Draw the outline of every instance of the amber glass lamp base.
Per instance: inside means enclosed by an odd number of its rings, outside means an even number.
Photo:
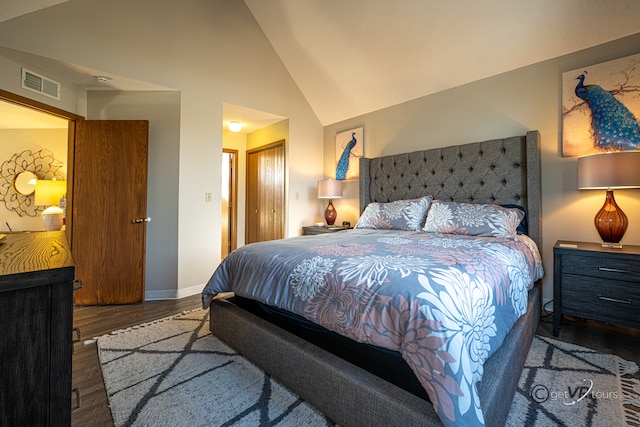
[[[332,204],[332,200],[330,199],[329,198],[329,203],[325,211],[325,220],[328,226],[329,224],[330,226],[334,224],[337,217],[337,213],[335,209]]]
[[[623,246],[620,242],[628,226],[628,218],[615,202],[613,190],[608,188],[606,195],[605,203],[595,216],[594,221],[595,226],[603,242],[602,245],[603,248],[620,248]]]

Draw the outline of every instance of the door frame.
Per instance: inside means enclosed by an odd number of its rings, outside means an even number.
[[[229,221],[231,225],[228,230],[230,243],[229,244],[229,253],[237,248],[237,229],[238,217],[237,213],[238,197],[238,150],[223,148],[223,152],[231,155],[233,166],[230,171],[229,176],[229,191],[230,205]]]

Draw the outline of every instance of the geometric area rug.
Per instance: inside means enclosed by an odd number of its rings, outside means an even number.
[[[638,366],[615,355],[601,353],[593,350],[545,337],[535,336],[525,364],[507,422],[508,426],[640,426],[640,379],[631,375],[638,373]]]
[[[208,310],[195,310],[98,337],[98,350],[109,403],[116,427],[127,426],[153,427],[170,426],[334,426],[333,422],[325,417],[313,407],[286,389],[210,333],[208,322]],[[620,358],[548,338],[535,336],[507,422],[507,426],[640,426],[640,380],[630,376],[638,371],[637,365]]]
[[[208,310],[197,309],[174,316],[99,337],[97,343],[104,381],[115,426],[176,426],[329,426],[335,425],[315,409],[280,385],[209,332]]]

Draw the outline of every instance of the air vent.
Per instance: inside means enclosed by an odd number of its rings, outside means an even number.
[[[60,84],[31,71],[22,68],[22,88],[36,92],[55,99],[60,100]]]

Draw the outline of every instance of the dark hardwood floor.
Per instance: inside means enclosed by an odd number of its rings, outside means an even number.
[[[81,397],[80,406],[72,412],[72,426],[83,427],[114,426],[109,408],[95,342],[85,343],[96,337],[118,330],[170,316],[184,311],[193,309],[201,306],[201,298],[199,294],[178,300],[150,301],[142,304],[101,306],[74,306],[74,327],[80,328],[81,340],[74,345],[73,362],[73,374],[72,381],[73,387],[79,388]]]
[[[81,329],[81,341],[75,345],[73,357],[73,386],[80,388],[81,398],[80,407],[72,412],[72,426],[82,427],[89,426],[113,426],[103,381],[95,341],[85,345],[85,341],[111,332],[169,316],[188,310],[200,307],[200,294],[179,300],[163,301],[153,301],[135,305],[74,307],[74,325]],[[634,361],[640,365],[640,329],[625,328],[593,321],[580,320],[565,316],[558,339],[604,352],[617,354],[624,359]],[[543,316],[537,330],[538,335],[552,337],[552,316]]]
[[[564,315],[560,330],[559,337],[553,337],[552,332],[553,328],[552,315],[543,315],[535,334],[542,336],[554,338],[563,341],[590,348],[605,353],[615,354],[626,360],[633,361],[640,366],[640,329],[628,328],[596,321],[581,319],[570,316]]]

